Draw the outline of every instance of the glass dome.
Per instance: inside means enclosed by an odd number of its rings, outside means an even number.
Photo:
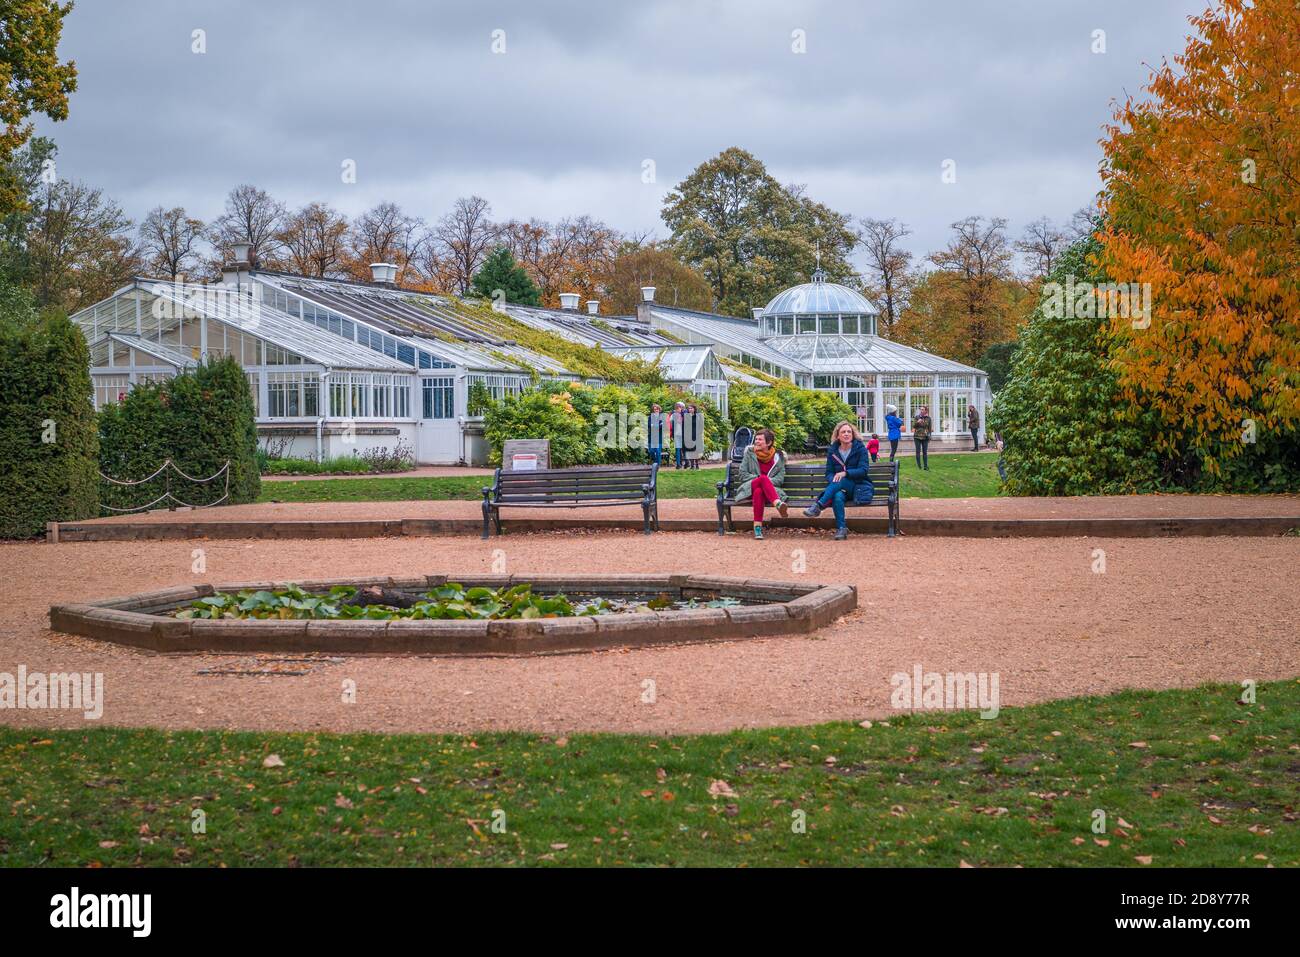
[[[836,315],[843,316],[875,316],[878,312],[867,299],[858,292],[843,285],[824,281],[815,276],[813,281],[786,289],[770,300],[762,312],[763,317]]]

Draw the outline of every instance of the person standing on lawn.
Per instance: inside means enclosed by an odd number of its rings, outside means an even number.
[[[664,436],[666,420],[660,404],[652,404],[651,411],[647,419],[647,448],[651,464],[660,464],[664,445]]]
[[[674,447],[674,468],[679,469],[684,467],[685,455],[683,442],[685,430],[685,404],[679,401],[675,404],[674,409],[668,418],[669,432],[669,437]]]
[[[978,438],[978,433],[980,425],[980,419],[979,414],[973,402],[968,406],[967,421],[970,433],[972,437],[973,445],[972,451],[978,451],[979,447]]]
[[[903,421],[897,414],[897,406],[891,404],[886,406],[887,414],[885,418],[887,429],[887,437],[890,443],[890,454],[889,458],[891,462],[895,460],[898,444],[900,440]]]
[[[912,425],[914,448],[916,463],[919,469],[928,470],[928,446],[932,431],[932,421],[929,413],[928,406],[922,406],[913,420]]]
[[[704,439],[705,423],[704,416],[696,404],[692,403],[686,407],[684,420],[685,432],[684,441],[686,468],[691,469],[698,469],[704,450]]]
[[[870,440],[866,444],[872,464],[878,461],[879,447],[879,439],[878,434],[872,433]]]
[[[845,540],[848,534],[844,503],[852,496],[855,483],[868,480],[868,452],[855,426],[847,421],[841,421],[832,433],[826,468],[827,486],[812,505],[804,510],[804,515],[815,519],[826,506],[833,507],[836,523],[835,540]]]
[[[785,454],[775,448],[775,433],[769,428],[762,428],[755,433],[753,443],[746,447],[739,465],[739,476],[742,482],[736,491],[735,500],[739,502],[748,498],[753,500],[754,536],[756,540],[762,540],[765,505],[774,505],[782,517],[786,517],[788,508],[783,487],[786,468]]]

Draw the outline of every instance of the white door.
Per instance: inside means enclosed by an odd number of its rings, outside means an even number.
[[[417,432],[417,460],[419,464],[457,464],[461,459],[461,431],[454,412],[454,378],[450,376],[421,376],[418,400],[420,417]]]

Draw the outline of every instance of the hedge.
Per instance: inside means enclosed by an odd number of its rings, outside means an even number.
[[[202,479],[215,474],[226,460],[230,461],[229,497],[221,504],[238,504],[256,501],[261,483],[256,455],[257,443],[253,403],[246,376],[233,357],[213,359],[161,383],[136,385],[119,404],[105,406],[99,417],[100,467],[105,474],[122,480],[137,480],[154,473],[168,457],[188,475]],[[127,488],[106,485],[103,494],[105,503],[120,508],[141,506],[161,495],[165,486],[161,477],[144,485]],[[171,491],[183,501],[198,505],[210,504],[220,498],[225,488],[224,479],[206,485],[187,482],[172,475]]]
[[[29,295],[13,286],[0,290],[0,538],[28,538],[42,533],[47,522],[80,520],[98,515],[97,441],[87,345],[81,331],[63,315],[38,315]]]

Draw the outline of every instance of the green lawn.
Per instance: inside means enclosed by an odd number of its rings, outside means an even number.
[[[490,476],[457,476],[432,478],[345,478],[304,481],[263,481],[260,500],[288,502],[481,499],[481,487],[492,482]],[[995,496],[998,492],[997,453],[981,453],[933,455],[930,459],[930,472],[918,472],[911,458],[901,459],[900,481],[904,497],[942,498]],[[677,470],[669,468],[659,473],[659,498],[715,498],[715,483],[723,477],[721,469]]]
[[[919,714],[864,728],[850,723],[677,738],[586,734],[557,739],[521,734],[461,736],[182,732],[142,730],[0,731],[0,770],[6,812],[0,819],[0,862],[11,865],[563,864],[706,865],[1069,865],[1145,866],[1233,866],[1300,866],[1297,790],[1300,755],[1300,679],[1259,685],[1256,705],[1238,704],[1238,687],[1218,684],[1185,691],[1135,692],[1010,709],[988,722],[971,712]],[[1094,808],[1107,813],[1105,834],[1091,830]],[[191,833],[194,809],[206,814],[206,833]],[[795,832],[796,811],[805,812],[806,832]],[[269,754],[279,755],[285,766],[263,767]],[[504,812],[504,833],[491,828]]]

